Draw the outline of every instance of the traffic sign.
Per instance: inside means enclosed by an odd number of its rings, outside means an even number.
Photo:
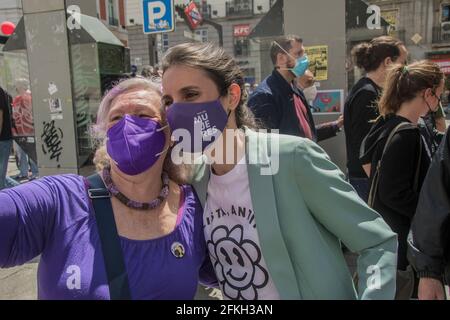
[[[197,6],[194,1],[191,1],[184,11],[186,16],[187,21],[191,29],[192,30],[198,29],[196,28],[201,25],[203,21],[203,18],[197,7]]]
[[[142,4],[143,6],[143,28],[145,34],[150,34],[172,32],[175,28],[174,5],[174,0],[143,0]]]

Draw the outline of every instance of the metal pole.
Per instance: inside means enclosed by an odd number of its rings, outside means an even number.
[[[213,21],[208,19],[204,19],[203,22],[203,24],[211,25],[213,27],[217,30],[219,37],[219,44],[222,48],[223,46],[223,29],[222,25]]]

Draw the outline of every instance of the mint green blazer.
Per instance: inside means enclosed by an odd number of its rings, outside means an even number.
[[[306,139],[296,137],[259,133],[246,129],[246,150],[250,190],[262,252],[273,280],[283,300],[300,299],[395,299],[397,252],[397,236],[377,213],[367,206],[357,195],[354,189],[345,180],[345,176],[318,145]],[[209,166],[202,160],[195,168],[192,182],[203,205],[207,198],[207,188],[210,175]],[[358,274],[358,289],[355,288],[341,248],[341,242],[352,251],[359,254],[357,270]]]

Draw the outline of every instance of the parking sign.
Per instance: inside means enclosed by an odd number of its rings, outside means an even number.
[[[174,13],[174,0],[143,0],[143,18],[144,23],[143,28],[145,34],[149,34],[170,32],[174,31],[175,24]]]

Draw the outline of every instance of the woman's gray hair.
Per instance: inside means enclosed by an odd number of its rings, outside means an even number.
[[[94,159],[94,163],[98,171],[101,171],[104,167],[109,166],[110,159],[106,151],[105,141],[106,137],[108,122],[108,115],[111,109],[113,101],[119,96],[127,92],[137,89],[147,90],[155,93],[162,97],[161,82],[160,82],[140,77],[138,78],[124,79],[119,82],[110,90],[105,94],[100,104],[97,114],[97,121],[91,130],[91,135],[94,141],[94,147],[96,151]],[[161,112],[163,109],[161,105]]]
[[[149,79],[141,77],[135,77],[137,78],[126,79],[121,81],[105,94],[100,104],[97,115],[97,120],[96,125],[93,126],[93,135],[101,145],[105,138],[107,129],[109,111],[110,111],[112,106],[112,102],[119,96],[127,92],[137,89],[141,89],[150,91],[155,93],[162,98],[161,82],[156,79]],[[160,110],[163,110],[162,105]]]

